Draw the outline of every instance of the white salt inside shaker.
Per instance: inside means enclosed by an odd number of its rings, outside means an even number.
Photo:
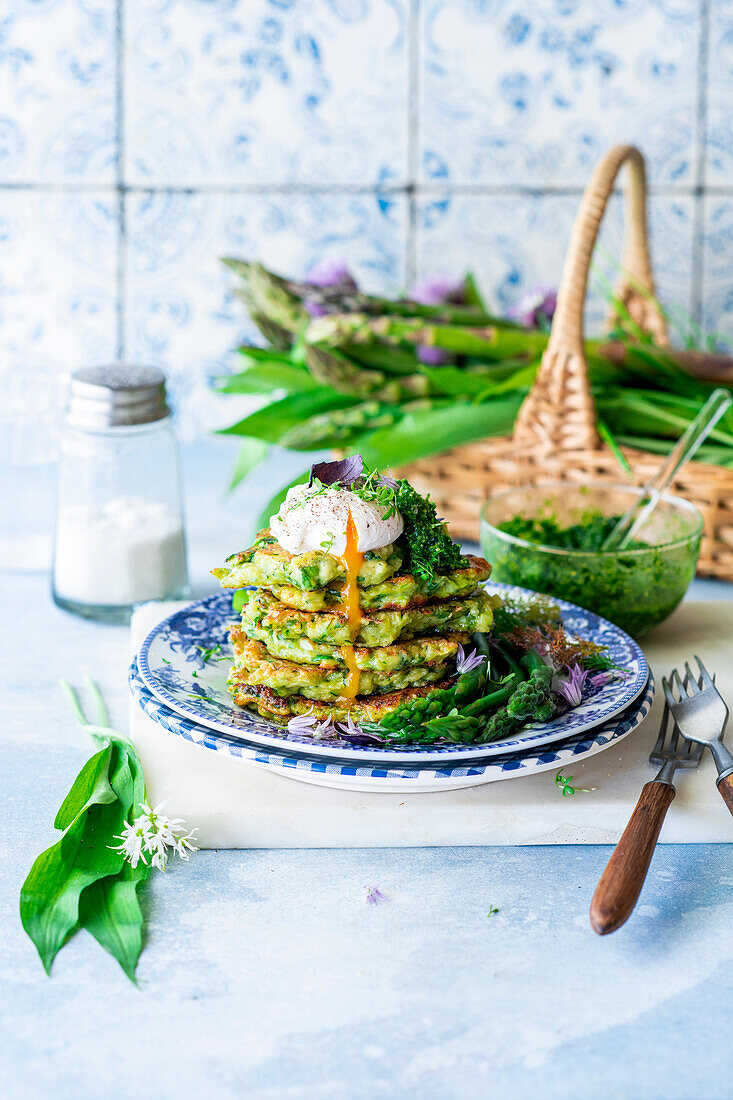
[[[117,622],[127,621],[134,605],[153,599],[179,598],[188,594],[186,554],[177,442],[171,427],[163,373],[155,368],[114,366],[81,369],[72,376],[67,425],[62,438],[53,577],[53,598],[59,606],[86,617]]]

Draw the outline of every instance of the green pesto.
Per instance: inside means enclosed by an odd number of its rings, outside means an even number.
[[[599,551],[607,537],[621,518],[620,515],[606,516],[599,510],[588,509],[582,513],[579,522],[568,526],[562,526],[553,518],[544,516],[528,517],[517,515],[499,525],[499,529],[515,537],[531,543],[568,550]],[[648,544],[630,539],[627,549],[646,549]]]
[[[482,548],[487,559],[493,563],[493,580],[521,586],[567,600],[594,611],[615,623],[636,637],[643,635],[667,617],[682,599],[695,573],[700,541],[698,536],[656,545],[635,541],[622,551],[603,552],[599,549],[618,516],[606,517],[599,512],[590,510],[577,517],[577,523],[563,527],[547,514],[529,518],[515,516],[501,524],[499,530],[522,542],[507,541],[485,526],[482,535]]]

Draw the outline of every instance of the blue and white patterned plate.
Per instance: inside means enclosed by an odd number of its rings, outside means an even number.
[[[650,673],[644,693],[620,715],[593,730],[568,736],[546,747],[519,749],[470,764],[457,764],[445,761],[439,765],[421,765],[406,767],[387,767],[347,760],[328,760],[284,746],[277,750],[269,750],[246,741],[239,735],[219,733],[181,717],[159,702],[145,687],[134,659],[129,672],[130,688],[144,713],[161,727],[188,741],[302,782],[335,788],[376,793],[394,791],[411,793],[458,789],[524,776],[541,771],[560,768],[601,751],[617,743],[635,729],[649,713],[654,697],[654,682]]]
[[[530,725],[513,737],[482,745],[403,746],[387,748],[356,746],[342,740],[317,741],[307,735],[293,733],[234,704],[226,689],[226,679],[233,657],[226,630],[234,617],[231,594],[223,593],[203,599],[161,621],[147,636],[138,653],[138,668],[145,686],[168,708],[197,724],[265,746],[291,749],[325,757],[376,763],[431,763],[475,760],[531,747],[536,747],[598,727],[622,712],[645,690],[649,668],[638,644],[616,626],[593,613],[557,599],[567,631],[606,646],[614,662],[628,674],[627,679],[613,681],[586,698],[580,706],[548,722]],[[534,595],[529,590],[491,583],[486,590],[518,597]]]

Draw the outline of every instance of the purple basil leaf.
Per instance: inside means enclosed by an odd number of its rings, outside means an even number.
[[[378,736],[362,732],[358,734],[351,734],[341,731],[340,738],[344,741],[356,746],[368,746],[384,747],[384,740]]]
[[[311,466],[309,486],[313,484],[314,479],[318,479],[323,484],[328,486],[339,484],[345,486],[350,486],[362,476],[364,468],[363,460],[361,454],[338,460],[316,463]]]

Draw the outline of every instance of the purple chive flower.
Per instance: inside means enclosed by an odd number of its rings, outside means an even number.
[[[520,300],[507,310],[507,315],[524,326],[530,328],[539,328],[548,327],[553,318],[557,304],[557,295],[554,289],[547,287],[535,287],[525,293]]]
[[[332,722],[327,719],[320,722],[314,715],[301,715],[292,717],[288,722],[287,727],[289,732],[299,736],[309,736],[316,740],[319,740],[336,736],[337,731]]]
[[[345,289],[356,290],[357,286],[356,282],[343,259],[323,259],[310,267],[306,274],[306,282],[319,287],[341,287]]]
[[[553,690],[564,698],[572,708],[581,704],[583,692],[588,673],[576,663],[569,670],[567,680],[556,680],[553,686]]]
[[[348,714],[346,720],[338,722],[336,726],[336,730],[343,739],[355,745],[373,745],[378,747],[382,747],[384,743],[383,739],[374,734],[365,733],[361,727]]]
[[[451,362],[451,355],[442,349],[425,345],[419,345],[417,348],[417,357],[419,361],[428,366],[440,366]]]
[[[363,729],[352,719],[351,715],[347,715],[346,721],[337,722],[337,729],[341,731],[349,737],[359,737],[363,736]]]
[[[617,669],[600,671],[590,676],[588,681],[594,690],[598,690],[610,683],[618,679],[627,679],[631,675],[625,670]]]
[[[379,888],[379,886],[373,886],[371,887],[365,886],[365,903],[371,905],[376,905],[381,902],[389,900],[388,896],[383,893]]]
[[[437,275],[418,281],[413,287],[409,296],[412,300],[422,304],[439,306],[447,303],[456,304],[465,304],[465,290],[463,280],[457,280],[446,275]]]
[[[410,293],[410,298],[414,301],[427,305],[439,306],[445,304],[465,304],[465,289],[463,281],[458,281],[446,275],[436,275],[419,281],[414,285]],[[417,357],[419,361],[429,366],[440,366],[451,362],[451,355],[442,349],[429,346],[417,346]]]
[[[306,281],[315,287],[328,288],[332,287],[344,291],[357,291],[357,285],[344,260],[340,259],[323,259],[310,267],[306,275]],[[332,311],[325,302],[317,300],[309,300],[307,296],[303,301],[306,309],[313,318],[323,316]]]
[[[487,659],[485,655],[477,653],[475,650],[470,653],[465,652],[462,645],[459,645],[456,659],[457,673],[462,674],[471,671],[479,667],[483,661]]]

